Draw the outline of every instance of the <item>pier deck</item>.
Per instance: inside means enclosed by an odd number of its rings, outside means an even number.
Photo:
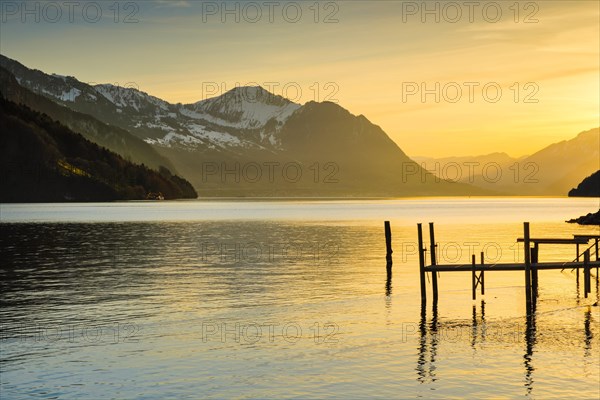
[[[438,275],[442,272],[472,272],[472,297],[475,301],[477,288],[480,288],[481,294],[485,294],[485,272],[502,271],[520,271],[525,273],[525,283],[526,305],[528,310],[534,308],[538,293],[538,272],[542,270],[563,270],[568,269],[577,271],[577,285],[579,285],[579,269],[583,269],[584,285],[583,291],[586,298],[591,291],[591,270],[596,267],[596,278],[598,282],[598,269],[600,265],[598,250],[600,239],[600,235],[575,235],[571,238],[531,238],[529,230],[529,222],[524,222],[524,236],[517,239],[517,243],[523,243],[524,257],[523,262],[505,263],[486,263],[482,252],[478,263],[474,253],[471,257],[471,263],[457,264],[438,264],[436,254],[437,243],[435,239],[434,224],[429,222],[430,247],[429,248],[431,264],[427,265],[426,258],[427,249],[424,245],[422,224],[417,224],[421,296],[422,303],[426,302],[426,289],[427,273],[431,274],[431,280],[434,305],[438,300]],[[575,259],[572,261],[539,262],[539,249],[541,244],[548,245],[576,245]],[[391,270],[391,232],[389,222],[386,221],[386,237],[388,261],[388,275]],[[582,245],[587,246],[583,252],[578,251]],[[594,254],[596,259],[591,259]],[[593,243],[589,245],[591,239]]]
[[[475,264],[475,267],[471,264],[448,264],[430,265],[425,267],[425,272],[457,272],[461,271],[466,272],[470,272],[474,270],[478,272],[485,271],[525,271],[525,263],[491,263],[489,264]],[[543,263],[531,263],[531,267],[540,270],[550,270],[583,268],[583,262],[545,262]],[[593,268],[600,267],[600,261],[590,261],[589,265]]]

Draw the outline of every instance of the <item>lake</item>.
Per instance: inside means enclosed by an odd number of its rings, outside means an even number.
[[[484,252],[487,260],[522,261],[523,245],[515,242],[523,233],[523,221],[531,222],[531,237],[570,237],[574,234],[600,234],[599,226],[580,226],[563,222],[598,209],[599,199],[539,198],[416,198],[381,200],[264,200],[260,199],[86,204],[2,204],[0,287],[2,398],[82,399],[165,398],[499,398],[597,398],[600,394],[600,318],[597,280],[593,277],[591,297],[584,298],[573,271],[541,271],[538,303],[534,316],[526,317],[523,272],[486,273],[486,294],[471,301],[470,273],[442,273],[439,279],[440,297],[437,307],[420,305],[416,223],[435,222],[440,263],[468,262],[472,253]],[[572,245],[540,245],[540,261],[572,261],[576,252]],[[393,275],[387,279],[383,220],[391,220],[394,252]]]

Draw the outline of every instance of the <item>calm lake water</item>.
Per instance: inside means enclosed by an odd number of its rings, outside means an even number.
[[[92,204],[1,204],[0,320],[3,328],[0,344],[1,398],[119,399],[210,398],[486,398],[511,397],[596,399],[600,394],[600,318],[597,280],[592,280],[592,293],[585,299],[573,271],[541,271],[537,313],[526,318],[523,273],[499,272],[486,274],[486,295],[471,301],[470,273],[441,273],[439,306],[420,306],[415,223],[435,221],[440,262],[467,262],[472,252],[484,251],[488,260],[511,261],[522,260],[522,245],[516,245],[524,221],[530,221],[532,237],[569,237],[573,234],[600,234],[599,227],[580,227],[563,221],[598,209],[599,199],[535,198],[438,199],[293,201],[229,200]],[[392,222],[394,256],[393,277],[386,279],[383,220]],[[574,246],[540,246],[540,260],[573,260]]]

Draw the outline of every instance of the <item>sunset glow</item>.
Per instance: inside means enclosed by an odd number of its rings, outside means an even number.
[[[533,153],[548,144],[573,137],[578,132],[599,126],[599,3],[594,1],[552,1],[529,3],[500,2],[501,18],[496,18],[496,8],[483,1],[474,7],[462,2],[429,4],[426,10],[421,2],[355,1],[319,4],[318,10],[303,2],[301,19],[292,24],[295,9],[285,7],[285,1],[271,11],[261,5],[261,19],[245,2],[229,3],[229,15],[219,2],[140,2],[137,10],[124,8],[117,17],[107,7],[98,23],[87,23],[76,8],[71,23],[66,14],[57,22],[21,23],[21,18],[33,20],[34,16],[22,15],[22,10],[3,10],[2,53],[31,67],[63,75],[72,75],[85,82],[128,84],[172,103],[192,103],[240,85],[257,84],[297,102],[333,100],[357,115],[362,114],[379,126],[411,156],[475,155],[501,151],[515,157]],[[421,91],[407,96],[406,89],[414,84],[430,92],[423,99]],[[135,10],[131,23],[116,23]],[[495,101],[496,86],[503,90],[499,99]],[[490,99],[482,90],[488,84]],[[471,83],[474,97],[468,98]],[[456,87],[463,89],[457,99]]]

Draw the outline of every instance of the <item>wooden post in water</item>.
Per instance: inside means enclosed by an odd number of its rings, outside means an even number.
[[[393,254],[391,239],[392,241],[390,221],[385,221],[384,224],[385,233],[386,247],[386,258],[387,268],[388,272],[391,272],[392,262],[393,264],[392,256],[392,252]]]
[[[531,274],[530,267],[531,269],[530,250],[530,237],[529,222],[524,222],[524,246],[525,268],[525,287],[526,303],[526,307],[528,311],[528,315],[531,308]]]
[[[535,243],[533,248],[531,250],[531,258],[532,268],[531,272],[532,280],[532,298],[535,300],[538,294],[538,271],[537,266],[533,265],[538,263],[539,247],[538,243]]]
[[[595,247],[596,257],[596,261],[600,261],[599,256],[599,252],[598,254],[599,248],[599,238],[595,238]],[[599,279],[599,275],[600,267],[597,266],[596,269],[596,280],[598,284]]]
[[[434,226],[433,222],[429,222],[430,240],[430,245],[431,265],[433,266],[437,265],[436,258],[436,246],[435,241]],[[437,272],[432,270],[432,274],[433,298],[434,305],[438,300],[438,293]]]
[[[599,242],[600,238],[595,238],[595,247],[596,257],[596,261],[600,261],[599,256],[599,252],[598,254],[599,248]],[[600,277],[599,271],[600,273],[600,267],[597,266],[596,269],[596,287],[598,288],[598,285]],[[598,290],[597,291],[597,298],[598,296]]]
[[[484,264],[484,252],[481,252],[480,255],[480,261],[482,266],[482,270],[480,273],[480,279],[481,291],[481,295],[483,295],[485,294],[484,283],[484,272],[483,268]]]
[[[584,272],[583,270],[584,276],[584,297],[587,298],[589,293],[591,292],[591,275],[590,277],[591,269],[589,264],[590,262],[590,253],[589,249],[587,249],[584,254],[584,267],[583,265]]]
[[[579,243],[576,243],[576,262],[579,262],[580,260],[580,255],[579,251],[580,247]],[[576,268],[577,281],[578,283],[579,277],[579,267]]]
[[[476,264],[476,257],[474,253],[472,256],[472,299],[475,300],[476,300],[476,272],[475,268]]]
[[[419,254],[420,274],[420,278],[421,300],[423,306],[426,302],[426,298],[425,275],[425,260],[423,244],[422,223],[417,223],[418,231],[418,238]]]

